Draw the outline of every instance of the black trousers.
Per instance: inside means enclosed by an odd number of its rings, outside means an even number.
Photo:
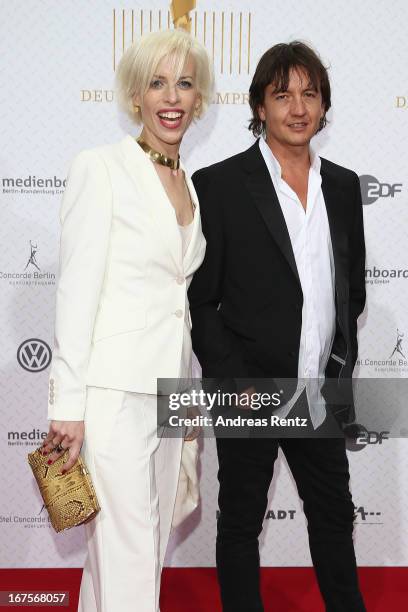
[[[283,451],[297,486],[307,520],[310,551],[320,590],[326,605],[326,612],[366,612],[358,584],[356,562],[352,537],[354,516],[354,507],[349,489],[349,469],[344,438],[249,438],[245,439],[229,438],[218,438],[216,442],[219,462],[218,478],[220,483],[216,554],[218,575],[224,612],[260,612],[264,610],[260,594],[259,581],[259,552],[258,537],[261,532],[267,506],[267,498],[279,445]]]

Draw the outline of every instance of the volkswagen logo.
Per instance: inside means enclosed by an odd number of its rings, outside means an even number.
[[[26,340],[18,347],[17,354],[17,360],[21,367],[30,372],[40,372],[47,368],[51,361],[52,356],[52,352],[47,343],[42,340],[33,338]]]

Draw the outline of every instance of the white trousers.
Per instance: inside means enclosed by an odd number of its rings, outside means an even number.
[[[159,612],[160,576],[170,532],[180,467],[182,444],[182,438],[157,438],[157,419],[156,396],[88,386],[85,420],[85,438],[81,453],[90,472],[101,508],[95,519],[85,525],[88,551],[81,584],[78,612]]]

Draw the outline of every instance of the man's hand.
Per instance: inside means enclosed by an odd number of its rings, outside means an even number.
[[[65,462],[61,472],[63,474],[73,467],[77,460],[81,449],[84,437],[84,421],[51,421],[48,434],[43,443],[41,450],[44,456],[49,453],[49,464],[54,463],[68,448],[68,460]],[[53,449],[60,444],[63,450],[59,452]]]

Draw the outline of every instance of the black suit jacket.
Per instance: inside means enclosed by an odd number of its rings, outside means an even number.
[[[203,232],[207,241],[207,249],[203,264],[195,274],[189,290],[193,348],[201,364],[204,377],[242,379],[236,383],[239,391],[247,386],[246,380],[254,377],[297,378],[303,296],[294,256],[284,217],[270,176],[257,142],[246,151],[196,172],[192,177],[200,202]],[[357,356],[357,319],[365,305],[365,251],[361,195],[358,176],[353,172],[322,158],[321,163],[322,189],[327,209],[335,264],[336,330],[332,351],[341,361],[330,357],[326,372],[329,377],[351,377]]]

